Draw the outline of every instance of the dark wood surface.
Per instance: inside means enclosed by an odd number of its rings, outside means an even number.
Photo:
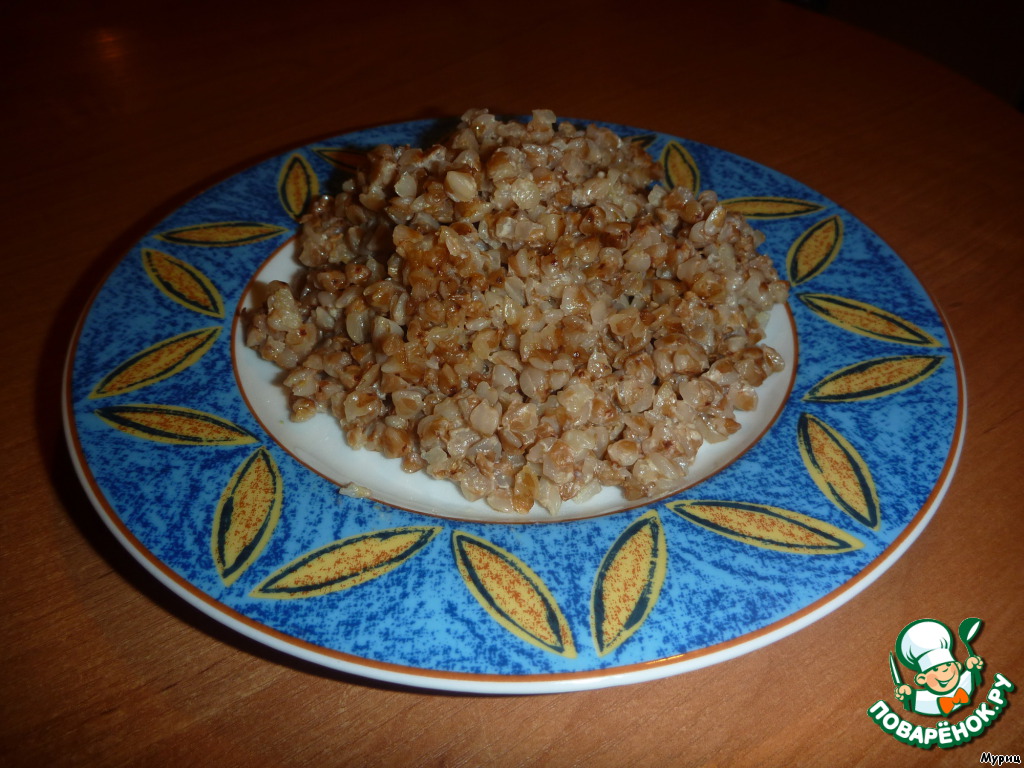
[[[975,764],[983,751],[1014,755],[1024,748],[1024,698],[1019,694],[984,738],[953,750],[918,751],[883,734],[865,711],[877,698],[893,699],[886,658],[900,628],[915,617],[985,619],[978,648],[992,670],[1024,684],[1022,514],[1024,510],[1021,386],[1024,368],[1020,297],[1024,276],[1024,117],[955,73],[879,38],[785,3],[578,4],[211,3],[9,3],[0,13],[4,230],[3,307],[8,373],[2,388],[3,439],[0,569],[4,613],[0,634],[0,763],[5,765],[444,766],[511,765],[587,766]],[[630,124],[706,142],[776,168],[832,198],[872,228],[908,262],[944,312],[959,345],[969,390],[968,426],[960,467],[938,514],[907,553],[864,592],[811,626],[758,652],[691,673],[644,684],[570,694],[488,697],[403,690],[321,670],[252,643],[190,608],[156,583],[109,535],[78,484],[65,448],[60,417],[60,378],[72,327],[98,280],[150,226],[203,187],[284,149],[364,126],[424,117],[457,115],[472,105],[518,114],[543,105],[567,116]]]

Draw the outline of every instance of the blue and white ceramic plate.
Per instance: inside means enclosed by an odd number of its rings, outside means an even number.
[[[899,257],[851,214],[804,185],[748,160],[708,146],[623,126],[609,126],[662,160],[669,184],[712,189],[766,233],[764,248],[793,286],[789,305],[773,314],[768,339],[786,358],[787,371],[769,379],[737,436],[703,450],[688,487],[668,498],[632,506],[610,490],[554,519],[542,513],[512,520],[463,499],[452,485],[405,473],[378,454],[348,450],[330,416],[291,425],[276,369],[241,344],[240,312],[263,281],[292,275],[295,220],[313,195],[334,190],[358,154],[379,143],[423,145],[445,128],[434,120],[364,130],[311,145],[262,163],[204,192],[163,221],[136,245],[99,286],[76,330],[66,370],[64,406],[67,437],[82,482],[103,519],[127,549],[164,584],[212,617],[264,644],[328,667],[398,684],[471,692],[555,692],[637,682],[683,672],[753,651],[810,623],[860,592],[907,548],[933,514],[953,475],[965,427],[965,392],[957,352],[939,311]]]

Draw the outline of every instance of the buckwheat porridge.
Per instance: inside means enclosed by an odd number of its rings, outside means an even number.
[[[293,421],[304,421],[323,411],[337,418],[348,444],[401,460],[402,469],[453,481],[469,501],[481,499],[500,512],[527,513],[537,503],[555,515],[565,499],[585,500],[607,486],[619,487],[628,500],[664,495],[681,485],[701,444],[724,440],[739,428],[734,412],[756,408],[758,385],[785,366],[779,354],[763,342],[768,313],[789,291],[767,256],[756,252],[764,237],[739,216],[719,204],[715,193],[660,185],[660,169],[641,146],[597,125],[579,129],[539,109],[528,123],[504,122],[484,110],[471,110],[444,143],[428,148],[380,146],[369,152],[366,165],[335,197],[319,197],[302,220],[297,253],[303,268],[295,291],[282,281],[269,284],[265,303],[247,317],[247,344],[285,370]]]

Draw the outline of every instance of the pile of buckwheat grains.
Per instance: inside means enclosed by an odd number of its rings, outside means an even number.
[[[639,145],[593,124],[581,130],[538,109],[528,123],[503,122],[485,110],[473,109],[443,144],[422,148],[378,146],[338,196],[318,198],[302,220],[298,256],[303,267],[296,294],[282,281],[269,284],[265,304],[248,316],[247,345],[285,369],[293,420],[303,421],[324,410],[338,419],[348,444],[400,459],[402,468],[455,482],[468,500],[484,499],[496,511],[526,513],[537,503],[555,515],[564,500],[584,501],[606,486],[618,486],[628,500],[663,495],[681,485],[701,443],[720,441],[739,429],[733,413],[757,407],[756,387],[785,364],[777,352],[761,342],[770,308],[786,300],[788,288],[767,257],[756,252],[764,236],[718,203],[715,192],[662,187],[659,167]]]

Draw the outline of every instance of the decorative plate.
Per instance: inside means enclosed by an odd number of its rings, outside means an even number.
[[[126,548],[164,584],[209,615],[260,642],[321,665],[383,681],[444,690],[517,693],[565,691],[644,681],[690,670],[755,650],[814,621],[861,591],[905,550],[934,513],[952,477],[965,428],[965,391],[956,348],[937,308],[899,257],[856,218],[815,191],[761,165],[710,146],[623,126],[609,125],[662,161],[668,184],[715,189],[728,207],[744,212],[767,236],[763,248],[793,285],[789,305],[773,314],[768,341],[786,357],[787,372],[768,379],[756,410],[731,441],[703,449],[689,486],[670,498],[630,507],[611,490],[561,516],[502,517],[464,499],[447,483],[409,475],[376,454],[348,450],[330,416],[292,425],[274,368],[240,343],[239,312],[263,280],[292,275],[295,221],[312,196],[334,189],[351,169],[353,156],[379,143],[423,145],[445,127],[437,121],[418,121],[347,134],[261,163],[206,191],[165,219],[131,250],[98,288],[76,329],[65,374],[64,414],[68,441],[80,478],[102,518]],[[341,493],[347,482],[366,487],[370,497]]]

